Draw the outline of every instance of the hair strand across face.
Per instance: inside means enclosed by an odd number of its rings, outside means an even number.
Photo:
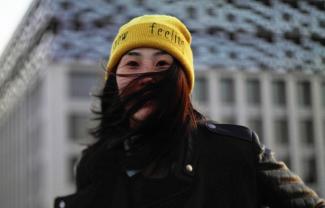
[[[133,78],[120,92],[117,88],[116,79],[117,74],[110,74],[108,79],[102,92],[98,97],[101,103],[101,111],[93,111],[100,117],[96,118],[100,121],[99,126],[91,131],[91,134],[100,141],[103,141],[111,147],[116,146],[123,143],[123,141],[133,135],[142,135],[141,142],[159,147],[160,156],[169,152],[169,156],[175,155],[175,152],[182,139],[188,137],[197,126],[197,122],[204,118],[193,108],[190,97],[190,89],[185,74],[177,61],[174,61],[171,67],[167,70],[159,72],[125,75]],[[155,107],[153,111],[143,121],[134,121],[131,116],[148,103],[153,103]],[[139,88],[139,82],[146,77],[150,77],[156,81],[145,85]],[[130,122],[137,122],[136,128],[130,128]]]

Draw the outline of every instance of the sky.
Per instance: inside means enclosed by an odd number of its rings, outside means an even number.
[[[0,21],[0,53],[1,55],[3,51],[14,32],[24,15],[32,2],[32,0],[0,0],[0,12],[1,16]]]

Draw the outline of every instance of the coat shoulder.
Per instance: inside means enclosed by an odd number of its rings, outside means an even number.
[[[234,138],[243,141],[249,142],[253,142],[254,139],[253,139],[256,134],[254,131],[249,128],[248,127],[234,124],[222,124],[211,120],[206,120],[208,121],[201,122],[199,125],[199,129],[210,132],[213,134],[226,136]]]

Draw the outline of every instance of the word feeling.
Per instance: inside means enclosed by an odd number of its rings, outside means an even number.
[[[156,23],[152,23],[149,27],[149,33],[154,36],[158,36],[158,38],[162,38],[169,41],[173,44],[180,48],[183,53],[184,49],[184,41],[178,33],[172,29],[165,29],[161,27]],[[127,39],[129,32],[130,31],[126,31],[118,36],[114,42],[113,46],[113,50],[120,44]],[[136,33],[133,35],[141,35],[137,33]]]
[[[177,44],[181,47],[185,46],[184,45],[184,41],[181,38],[174,30],[170,30],[164,29],[160,27],[156,27],[157,24],[156,23],[152,23],[151,27],[150,25],[151,30],[151,34],[159,36],[171,41],[172,43]]]

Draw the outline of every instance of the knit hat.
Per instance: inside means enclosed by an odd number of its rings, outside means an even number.
[[[108,72],[112,72],[124,54],[133,49],[143,47],[147,47],[160,49],[170,54],[180,62],[185,73],[191,90],[193,89],[194,83],[194,72],[192,51],[190,46],[191,42],[191,34],[187,28],[180,20],[175,17],[166,15],[144,15],[132,19],[121,27],[112,44],[110,55],[107,65]]]

